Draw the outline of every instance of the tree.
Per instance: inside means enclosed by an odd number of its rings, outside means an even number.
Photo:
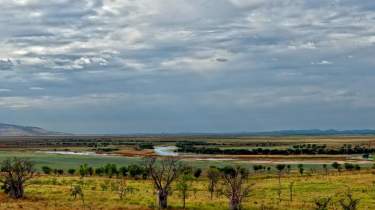
[[[278,172],[278,181],[279,185],[278,192],[279,202],[281,202],[281,179],[282,173],[285,168],[285,165],[283,164],[279,164],[275,166],[277,167],[276,168]]]
[[[104,168],[104,171],[106,175],[110,178],[114,177],[113,176],[118,174],[118,172],[116,164],[106,164]]]
[[[332,162],[332,167],[338,171],[340,173],[341,172],[341,168],[342,168],[341,164],[337,163],[339,162],[334,162],[333,164]]]
[[[64,170],[62,169],[55,169],[53,170],[55,175],[63,175],[64,174]]]
[[[153,181],[154,186],[157,191],[158,202],[159,204],[159,208],[163,209],[167,208],[168,204],[167,200],[170,193],[171,184],[178,178],[183,168],[181,164],[178,159],[171,157],[166,158],[159,161],[158,162],[156,158],[152,157],[153,158],[147,158],[145,162],[145,168],[149,173]]]
[[[121,200],[125,197],[126,193],[134,191],[133,190],[133,188],[127,186],[127,183],[125,179],[124,178],[120,178],[119,180],[118,178],[117,184],[116,184],[114,189],[117,193],[119,197]]]
[[[74,175],[76,171],[76,169],[68,169],[68,173],[71,175]]]
[[[48,174],[49,174],[53,171],[52,170],[49,166],[43,166],[42,169],[43,173]]]
[[[291,165],[287,165],[286,168],[287,166],[287,172],[289,176],[291,169]]]
[[[330,197],[326,198],[319,198],[314,200],[314,204],[315,204],[314,210],[328,210],[328,207],[332,199],[333,198]]]
[[[344,168],[349,171],[352,171],[355,167],[353,164],[349,163],[344,163]]]
[[[128,168],[124,166],[119,168],[119,172],[121,176],[126,177],[128,174]]]
[[[24,191],[25,183],[32,178],[35,172],[34,165],[31,161],[23,159],[13,158],[15,159],[7,159],[2,162],[1,167],[1,171],[4,177],[0,181],[3,185],[2,188],[6,194],[8,194],[12,198],[18,199],[24,197]]]
[[[328,173],[328,168],[327,164],[323,164],[322,166],[324,171],[325,171],[325,174],[327,177]]]
[[[70,194],[75,200],[78,196],[80,198],[82,203],[83,209],[85,209],[85,198],[83,190],[83,187],[80,185],[73,185],[71,188],[70,193],[72,194]]]
[[[137,179],[140,178],[140,177],[143,173],[143,168],[137,165],[133,164],[128,166],[128,170],[130,177]]]
[[[207,177],[209,181],[208,188],[209,193],[210,191],[210,195],[211,201],[213,198],[213,194],[215,191],[217,187],[217,183],[219,182],[220,176],[220,171],[215,166],[211,166],[208,170],[207,173]]]
[[[93,167],[88,167],[87,169],[87,173],[89,176],[93,176],[94,175],[94,171]]]
[[[239,167],[227,167],[229,166],[225,167],[220,170],[224,181],[225,190],[224,188],[224,194],[229,200],[229,209],[232,210],[240,210],[243,199],[249,196],[250,190],[250,186],[246,185],[246,181],[248,177],[249,173],[246,169]]]
[[[82,179],[84,177],[88,174],[88,166],[86,163],[82,165],[81,164],[79,169],[79,173]]]
[[[357,199],[353,198],[352,192],[349,189],[348,191],[344,196],[346,197],[340,200],[339,199],[339,203],[343,210],[356,210],[360,201],[360,199]]]
[[[304,171],[304,165],[302,164],[298,164],[298,169],[301,176],[303,175]]]
[[[194,176],[195,178],[199,178],[200,177],[202,173],[202,169],[198,168],[194,171]]]
[[[95,170],[95,174],[99,176],[102,176],[104,172],[104,168],[102,167],[97,168]]]
[[[292,181],[291,183],[290,181],[289,188],[290,202],[293,202],[293,193],[294,181]]]
[[[177,189],[180,193],[180,197],[182,198],[183,205],[183,209],[185,209],[186,205],[186,199],[188,196],[188,192],[192,184],[191,182],[193,178],[190,174],[184,174],[178,179],[176,187]]]

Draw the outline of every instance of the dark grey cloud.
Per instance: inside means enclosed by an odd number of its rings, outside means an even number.
[[[250,0],[86,0],[82,1],[68,0],[45,1],[39,0],[1,1],[0,27],[0,39],[2,46],[0,50],[0,114],[5,122],[40,125],[47,128],[72,132],[101,132],[105,133],[203,131],[223,131],[323,128],[373,128],[375,121],[374,100],[375,63],[373,59],[375,40],[375,2],[368,0],[359,1],[349,0],[274,0],[268,1]]]

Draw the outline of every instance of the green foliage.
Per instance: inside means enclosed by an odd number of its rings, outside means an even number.
[[[1,178],[0,182],[3,184],[2,188],[6,194],[7,194],[12,198],[19,199],[24,197],[24,190],[26,181],[30,180],[33,176],[35,172],[34,163],[30,161],[25,159],[13,158],[13,159],[9,158],[5,160],[1,163],[2,180]]]
[[[87,176],[88,172],[88,166],[86,163],[82,165],[80,165],[79,172],[80,176],[83,177]]]
[[[202,169],[198,168],[194,171],[194,174],[193,174],[195,178],[199,178],[200,177],[202,173]]]
[[[62,169],[55,169],[53,170],[55,175],[63,175],[64,174],[64,170]]]
[[[297,165],[300,175],[303,175],[304,171],[304,165],[302,164],[298,164],[298,167]]]
[[[176,188],[179,192],[180,196],[182,199],[183,204],[183,208],[185,209],[186,203],[186,199],[188,198],[189,194],[188,195],[189,190],[191,190],[192,183],[193,177],[189,174],[183,174],[182,177],[181,175],[177,181]]]
[[[119,174],[124,177],[126,177],[128,174],[128,168],[124,166],[122,167],[120,167],[119,170]]]
[[[280,172],[281,172],[285,169],[286,165],[284,164],[278,164],[277,166],[276,164],[276,169]]]
[[[48,174],[49,174],[53,171],[52,170],[49,166],[43,166],[42,169],[43,173]]]
[[[213,193],[216,191],[217,187],[217,183],[219,182],[220,176],[220,172],[218,168],[214,166],[210,166],[208,170],[207,171],[207,177],[209,181],[208,186],[208,190],[210,193],[210,195],[211,201],[213,197]]]
[[[136,148],[138,150],[150,149],[154,149],[154,145],[151,143],[141,143],[137,145]]]
[[[333,162],[332,165],[333,168],[338,170],[339,171],[340,171],[342,167],[341,164],[340,164],[337,162]]]
[[[114,177],[112,176],[117,176],[118,174],[117,166],[116,164],[112,164],[108,163],[110,164],[106,164],[104,168],[104,171],[106,175],[110,178]]]
[[[144,172],[144,170],[141,166],[134,164],[128,166],[128,170],[130,177],[135,178],[137,179],[141,177]]]
[[[71,169],[73,168],[69,169],[68,168],[68,172],[70,175],[74,175],[76,171],[76,169]]]
[[[97,168],[95,170],[95,174],[99,176],[102,176],[104,173],[104,168],[102,167]]]

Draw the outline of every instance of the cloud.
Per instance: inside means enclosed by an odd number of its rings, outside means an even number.
[[[0,70],[12,70],[12,69],[14,66],[13,60],[12,62],[10,59],[0,59]]]
[[[91,124],[87,130],[93,131],[101,127],[115,132],[130,131],[147,131],[246,130],[287,128],[309,128],[323,125],[329,128],[346,128],[358,125],[371,128],[375,121],[367,116],[375,115],[371,108],[375,75],[373,70],[375,63],[373,57],[375,40],[374,36],[375,2],[368,0],[359,1],[349,0],[342,1],[278,0],[263,1],[257,0],[136,0],[87,0],[83,1],[67,0],[46,1],[38,0],[0,1],[1,46],[0,53],[0,105],[3,109],[0,114],[21,124],[25,121],[43,123],[37,116],[45,116],[47,127],[61,118],[59,125],[69,132],[71,121],[95,121],[99,118],[105,119],[105,124]],[[70,120],[57,115],[64,109]],[[349,119],[357,119],[353,123],[342,120],[341,115]],[[304,117],[298,120],[293,118],[297,113]],[[223,119],[229,119],[230,123],[225,123]],[[289,119],[282,123],[280,119]]]

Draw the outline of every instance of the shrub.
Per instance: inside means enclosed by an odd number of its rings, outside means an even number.
[[[68,169],[68,173],[71,175],[74,175],[76,171],[76,169]]]
[[[198,168],[194,171],[194,174],[193,174],[195,178],[199,178],[200,177],[202,173],[202,169]]]
[[[314,210],[328,210],[328,207],[332,199],[333,198],[328,197],[330,198],[319,198],[314,200],[314,204],[315,204]]]
[[[53,171],[52,170],[49,166],[43,166],[42,169],[43,173],[48,174],[49,174]]]

